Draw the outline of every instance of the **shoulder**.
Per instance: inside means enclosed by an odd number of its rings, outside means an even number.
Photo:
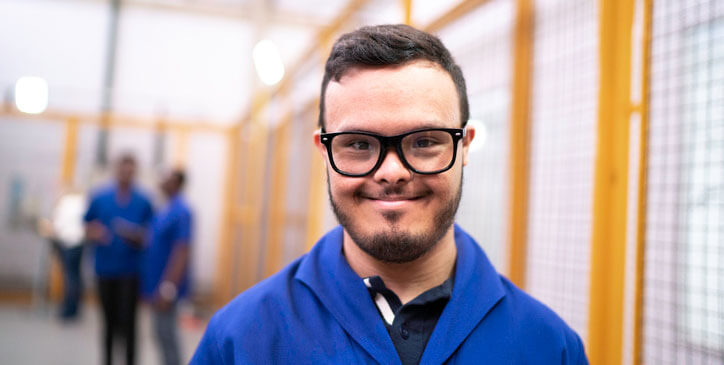
[[[295,285],[294,276],[303,257],[292,263],[282,270],[240,294],[215,314],[210,325],[216,324],[218,333],[230,333],[229,330],[233,328],[236,333],[240,325],[257,320],[267,314],[272,314],[284,311],[290,306],[290,287]]]
[[[520,315],[521,320],[528,322],[533,322],[529,324],[543,325],[549,327],[568,327],[558,315],[545,305],[516,286],[501,274],[500,280],[506,294],[505,298],[507,303],[516,314]]]
[[[509,335],[512,340],[510,344],[517,347],[535,345],[550,349],[582,348],[581,342],[577,334],[554,311],[519,288],[506,278],[498,273],[487,258],[481,247],[461,228],[456,225],[456,239],[459,251],[459,265],[475,267],[467,273],[476,277],[479,284],[484,284],[478,280],[488,283],[481,286],[478,295],[490,295],[497,292],[501,299],[494,305],[488,318],[492,320],[493,327]]]
[[[243,354],[251,356],[261,356],[268,351],[272,351],[285,341],[286,334],[291,331],[289,319],[302,314],[296,302],[303,301],[297,293],[305,288],[298,282],[294,278],[300,263],[307,256],[303,256],[292,263],[284,269],[240,294],[230,302],[214,314],[210,321],[194,358],[207,359],[215,353],[223,359],[229,360]]]
[[[519,288],[503,276],[499,276],[506,295],[501,303],[512,319],[512,325],[520,331],[521,337],[531,349],[559,349],[566,363],[585,363],[585,354],[582,341],[578,335],[561,317],[548,307]]]
[[[88,195],[89,196],[88,200],[92,202],[112,198],[114,193],[114,186],[110,185],[104,185],[96,188],[91,191]]]
[[[188,218],[187,219],[192,217],[192,213],[191,208],[189,204],[186,199],[182,197],[177,197],[179,198],[174,199],[173,206],[174,211],[178,214],[184,218]]]
[[[133,186],[133,195],[145,204],[150,206],[151,202],[150,197],[151,196],[146,190],[141,187],[137,186]]]

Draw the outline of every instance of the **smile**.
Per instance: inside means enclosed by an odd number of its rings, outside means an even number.
[[[373,203],[377,207],[381,209],[398,209],[403,208],[418,201],[422,199],[422,196],[405,197],[403,196],[385,196],[383,197],[365,197],[365,199]]]

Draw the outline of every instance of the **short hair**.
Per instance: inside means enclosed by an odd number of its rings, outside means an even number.
[[[176,168],[171,171],[171,176],[173,176],[177,183],[179,189],[183,188],[184,185],[186,180],[186,174],[184,170],[180,168]]]
[[[123,152],[118,156],[117,161],[118,164],[124,164],[129,163],[135,165],[137,164],[136,158],[134,154],[132,152],[126,151],[127,152]]]
[[[321,87],[320,104],[318,123],[320,127],[325,128],[325,96],[328,83],[333,80],[337,82],[351,69],[359,67],[378,67],[402,65],[419,60],[426,60],[437,64],[450,75],[455,85],[458,95],[461,120],[461,127],[465,126],[469,118],[469,108],[465,80],[460,68],[454,61],[449,51],[436,36],[403,24],[366,26],[343,35],[336,41],[326,62],[324,75]]]

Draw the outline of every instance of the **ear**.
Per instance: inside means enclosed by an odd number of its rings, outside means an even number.
[[[475,136],[475,129],[472,125],[468,125],[467,127],[466,125],[466,130],[465,135],[463,139],[463,164],[464,166],[468,164],[468,154],[470,145],[472,142]]]
[[[327,154],[326,147],[321,141],[321,129],[316,129],[314,133],[313,134],[313,142],[322,159],[326,162]]]

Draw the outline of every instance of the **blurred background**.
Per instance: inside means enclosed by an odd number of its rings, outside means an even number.
[[[138,159],[138,184],[155,197],[162,168],[183,167],[187,173],[186,195],[195,217],[191,259],[193,293],[179,310],[185,360],[189,359],[211,314],[229,300],[306,252],[325,231],[337,224],[327,201],[324,165],[313,150],[311,135],[316,127],[323,64],[334,40],[343,33],[368,24],[407,23],[438,35],[450,50],[467,79],[472,121],[478,131],[466,172],[458,223],[475,237],[499,271],[559,313],[583,338],[592,364],[724,364],[724,2],[716,0],[143,0],[0,0],[0,339],[0,352],[5,363],[91,364],[100,362],[99,318],[90,253],[80,263],[86,285],[81,318],[72,324],[58,321],[54,313],[63,296],[63,273],[50,245],[37,231],[38,222],[51,216],[60,196],[69,191],[87,192],[112,178],[114,158],[129,151]],[[159,361],[149,328],[147,309],[140,312],[139,363],[154,364]]]

